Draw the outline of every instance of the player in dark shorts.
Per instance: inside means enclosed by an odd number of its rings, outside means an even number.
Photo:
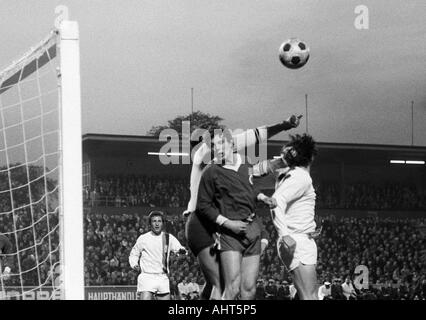
[[[218,229],[218,248],[220,260],[220,274],[224,282],[222,299],[229,300],[235,299],[239,296],[244,300],[254,299],[259,268],[261,249],[261,235],[262,225],[255,213],[257,197],[260,192],[255,189],[250,180],[250,166],[240,154],[233,152],[234,142],[230,130],[215,132],[213,140],[214,155],[219,161],[215,164],[209,165],[203,173],[199,186],[196,213],[200,217],[200,221],[207,221]],[[270,199],[263,194],[263,201],[268,204]]]
[[[206,284],[201,295],[201,299],[220,299],[222,295],[222,289],[218,257],[214,248],[215,241],[214,235],[217,230],[215,225],[199,217],[195,210],[199,183],[202,173],[206,167],[206,159],[210,154],[210,144],[204,141],[197,145],[198,148],[194,155],[191,176],[191,199],[188,204],[188,209],[183,213],[188,217],[185,229],[185,234],[188,241],[188,246],[196,257],[206,280]],[[241,139],[236,139],[243,142],[235,146],[235,152],[245,148],[257,144],[266,142],[266,140],[280,132],[294,128],[299,125],[301,116],[293,116],[278,124],[250,129],[240,134]],[[279,160],[270,161],[266,160],[254,166],[253,175],[260,176],[269,173],[282,164]],[[262,247],[267,247],[267,234],[263,229],[262,236]]]

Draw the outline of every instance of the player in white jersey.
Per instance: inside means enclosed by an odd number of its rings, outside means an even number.
[[[137,240],[130,253],[129,258],[129,263],[131,268],[139,272],[137,287],[137,291],[140,295],[140,300],[152,300],[154,293],[158,300],[170,300],[170,287],[168,275],[169,258],[170,252],[185,254],[188,252],[174,236],[163,231],[164,219],[164,214],[160,211],[152,211],[149,216],[149,222],[151,227],[151,231],[141,235]]]
[[[317,252],[317,247],[314,239],[317,235],[316,224],[314,219],[316,194],[312,184],[310,173],[310,167],[317,152],[315,142],[309,134],[291,136],[290,142],[283,147],[282,154],[283,159],[287,164],[290,170],[277,178],[276,189],[272,197],[276,202],[276,206],[271,212],[274,224],[278,233],[278,252],[281,259],[292,274],[294,283],[301,300],[317,300],[317,278],[316,274]]]

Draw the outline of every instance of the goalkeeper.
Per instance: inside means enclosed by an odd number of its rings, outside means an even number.
[[[12,245],[9,239],[5,235],[0,233],[0,270],[1,280],[4,281],[8,280],[10,278],[11,268],[11,261]]]

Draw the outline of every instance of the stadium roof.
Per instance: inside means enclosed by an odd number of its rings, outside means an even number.
[[[332,143],[318,142],[319,153],[316,161],[327,163],[368,164],[387,165],[392,160],[415,160],[426,161],[426,147],[393,145],[359,144],[337,143]],[[156,137],[150,136],[122,135],[100,134],[89,134],[83,135],[83,150],[89,154],[99,153],[104,154],[124,153],[129,154],[143,154],[148,155],[148,152],[158,152],[166,142],[160,141]],[[278,155],[282,146],[286,141],[279,140],[268,140],[268,157]]]

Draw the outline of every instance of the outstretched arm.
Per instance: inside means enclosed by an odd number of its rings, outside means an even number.
[[[279,159],[266,160],[259,162],[259,171],[253,173],[253,176],[261,176],[269,174],[273,174],[277,177],[282,171],[288,168],[287,164],[283,158],[277,158]],[[300,119],[304,116],[300,115],[297,116],[293,115],[287,119],[280,123],[266,127],[266,135],[268,139],[283,131],[286,131],[299,126]]]
[[[192,212],[196,209],[196,205],[198,193],[198,190],[203,170],[202,166],[203,160],[208,154],[210,150],[209,146],[205,143],[202,144],[197,150],[194,154],[190,177],[190,199],[188,203],[187,208],[184,212],[184,216],[185,216]]]
[[[247,147],[251,147],[257,144],[264,143],[270,138],[283,131],[286,131],[297,127],[300,123],[301,115],[297,116],[293,115],[287,119],[279,123],[271,125],[266,125],[258,127],[254,129],[249,129],[241,133],[233,135],[235,151],[237,152],[243,150]]]
[[[278,173],[279,172],[289,167],[288,166],[287,163],[281,158],[277,158],[279,159],[269,159],[258,162],[249,169],[249,174],[254,177],[262,177],[266,175],[271,174],[277,175]]]
[[[300,123],[300,119],[304,116],[300,115],[297,116],[293,115],[292,115],[287,119],[280,123],[268,126],[266,126],[266,130],[267,138],[268,139],[277,134],[283,131],[286,131],[297,127]]]

